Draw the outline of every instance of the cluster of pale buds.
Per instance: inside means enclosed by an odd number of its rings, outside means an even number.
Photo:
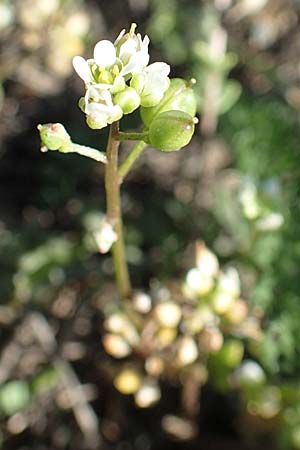
[[[86,60],[80,56],[74,56],[73,65],[76,72],[85,83],[86,89],[86,95],[80,99],[79,105],[87,117],[87,123],[91,128],[100,129],[118,120],[125,114],[129,114],[140,106],[151,107],[158,104],[169,86],[169,77],[170,67],[166,63],[158,62],[149,65],[149,55],[148,51],[149,41],[148,35],[142,39],[140,34],[135,34],[136,24],[132,24],[128,34],[123,29],[113,44],[107,40],[101,40],[95,45],[93,59]]]
[[[106,331],[102,338],[103,347],[108,354],[122,362],[122,369],[117,369],[114,381],[115,388],[124,394],[133,394],[135,402],[139,407],[148,407],[160,399],[159,379],[174,377],[181,380],[181,374],[192,373],[201,384],[205,384],[210,368],[216,368],[216,373],[224,372],[224,378],[240,366],[244,353],[244,346],[240,338],[249,338],[255,341],[261,338],[259,319],[252,315],[246,302],[240,298],[241,290],[238,272],[232,267],[221,271],[216,255],[208,249],[202,241],[197,244],[196,266],[188,272],[183,286],[175,285],[170,289],[160,286],[154,287],[150,294],[139,292],[135,293],[130,304],[124,309],[113,309],[108,305],[104,327]],[[139,363],[137,368],[130,359],[137,354],[143,361],[143,369]],[[208,369],[207,360],[213,361]]]

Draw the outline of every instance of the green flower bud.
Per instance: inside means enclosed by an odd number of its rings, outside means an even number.
[[[123,76],[117,76],[114,81],[114,83],[110,90],[111,92],[111,94],[116,94],[122,91],[126,88],[126,83]]]
[[[149,132],[149,143],[159,150],[166,152],[170,152],[179,150],[190,142],[194,132],[195,124],[198,120],[192,117],[186,113],[181,111],[177,111],[167,111],[160,114],[153,119],[150,125]]]
[[[81,97],[78,102],[78,106],[82,112],[85,112],[85,98],[83,97]]]
[[[114,96],[114,104],[119,105],[122,109],[124,114],[128,114],[132,112],[140,106],[140,97],[136,90],[131,87],[128,87],[122,91],[118,93]]]
[[[196,112],[196,99],[195,95],[191,86],[194,82],[192,79],[189,83],[182,79],[178,78],[175,78],[170,80],[170,85],[160,102],[156,106],[150,107],[142,107],[140,111],[142,119],[145,125],[145,126],[149,127],[152,120],[160,114],[166,111],[171,111],[173,110],[182,111],[194,117]]]
[[[57,150],[67,148],[71,146],[71,139],[69,135],[62,124],[58,123],[51,123],[42,125],[40,123],[37,127],[39,131],[41,140],[43,146],[50,150]]]

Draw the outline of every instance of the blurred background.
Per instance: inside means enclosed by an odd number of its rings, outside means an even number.
[[[300,187],[299,118],[300,96],[300,0],[287,0],[0,0],[0,349],[0,447],[6,450],[115,449],[119,450],[186,449],[300,449],[300,232]],[[135,292],[134,308],[120,306],[114,283],[111,257],[100,255],[93,237],[106,210],[102,166],[76,155],[40,154],[37,123],[62,122],[74,141],[104,150],[108,130],[90,131],[76,103],[85,88],[71,67],[73,55],[91,56],[95,43],[101,39],[114,40],[122,28],[129,29],[130,22],[138,23],[138,32],[149,35],[151,62],[164,61],[171,65],[171,77],[195,78],[199,123],[191,145],[177,153],[166,154],[147,148],[123,186],[122,196],[128,259]],[[142,125],[138,113],[122,119],[122,130],[136,130]],[[157,306],[167,304],[175,314],[173,323],[166,323]],[[201,286],[202,266],[212,267],[205,290]],[[121,157],[129,151],[130,145],[123,145]]]

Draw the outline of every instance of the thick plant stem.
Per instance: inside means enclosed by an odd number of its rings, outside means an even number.
[[[121,184],[123,180],[130,170],[132,166],[136,160],[140,155],[147,145],[145,142],[141,141],[134,146],[132,150],[124,161],[120,166],[119,171],[119,180]]]
[[[107,219],[114,228],[118,236],[117,241],[113,244],[112,249],[113,258],[116,280],[119,293],[122,299],[125,299],[129,297],[131,293],[131,287],[126,259],[123,232],[120,195],[120,184],[118,172],[118,151],[120,142],[118,136],[118,122],[111,124],[107,149],[107,163],[105,167],[105,183],[107,207]]]

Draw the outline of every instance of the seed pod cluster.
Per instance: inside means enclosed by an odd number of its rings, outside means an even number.
[[[149,132],[148,142],[156,149],[165,152],[178,151],[189,143],[195,131],[195,124],[199,121],[195,118],[196,108],[196,99],[191,86],[194,83],[187,83],[184,79],[175,78],[170,81],[170,84],[161,101],[156,106],[145,108],[141,108],[141,116],[144,123]]]

